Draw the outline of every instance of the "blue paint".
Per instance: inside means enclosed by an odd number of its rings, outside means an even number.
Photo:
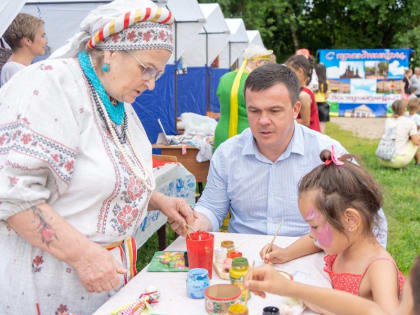
[[[204,290],[209,286],[210,280],[209,282],[208,272],[206,269],[202,268],[192,268],[188,273],[188,274],[186,282],[187,290],[187,295],[191,298],[196,299],[200,299],[204,298]]]

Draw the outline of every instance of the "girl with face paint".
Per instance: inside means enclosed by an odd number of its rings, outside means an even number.
[[[290,280],[281,275],[272,266],[267,265],[254,269],[252,275],[252,279],[245,282],[245,286],[258,296],[265,297],[267,292],[283,296],[287,296],[304,300],[306,304],[316,305],[318,308],[323,310],[323,314],[348,315],[358,315],[362,314],[367,315],[420,315],[420,256],[418,256],[410,272],[410,281],[406,281],[401,302],[396,311],[390,313],[385,311],[375,302],[346,292],[308,285]]]
[[[329,275],[333,289],[344,291],[374,301],[386,314],[392,314],[397,310],[401,296],[405,278],[398,269],[392,257],[378,242],[372,231],[379,219],[378,213],[382,203],[382,195],[376,182],[364,169],[352,162],[353,157],[349,155],[336,158],[333,147],[331,152],[326,150],[321,153],[322,164],[303,177],[299,185],[299,198],[298,202],[300,213],[310,228],[310,233],[299,240],[292,246],[294,251],[293,256],[298,257],[308,254],[307,249],[302,246],[302,240],[311,238],[316,247],[326,251],[324,271]]]

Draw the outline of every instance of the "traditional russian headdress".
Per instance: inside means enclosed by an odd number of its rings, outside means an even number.
[[[49,58],[75,57],[82,49],[119,50],[134,50],[165,49],[172,52],[174,47],[173,28],[174,17],[169,10],[157,6],[152,2],[148,0],[115,0],[108,4],[100,6],[90,12],[88,16],[81,22],[80,28],[80,32],[75,35],[62,47],[56,50]]]

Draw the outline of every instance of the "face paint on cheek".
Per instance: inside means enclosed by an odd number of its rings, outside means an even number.
[[[308,222],[309,221],[314,220],[319,218],[320,216],[319,212],[315,210],[311,207],[308,211],[305,217],[304,216],[304,220]]]
[[[317,234],[316,241],[316,245],[317,243],[319,247],[324,248],[329,248],[331,245],[333,239],[333,235],[330,227],[328,223],[325,223],[320,229],[320,230]]]

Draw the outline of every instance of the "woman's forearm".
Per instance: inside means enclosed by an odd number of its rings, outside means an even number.
[[[89,240],[61,217],[49,204],[43,203],[21,212],[10,217],[7,221],[11,228],[32,245],[48,252],[57,258],[71,265],[76,262],[84,251]]]
[[[148,211],[155,210],[160,210],[161,208],[160,201],[165,198],[167,198],[167,196],[157,191],[153,191],[153,192],[149,201],[148,207]]]

